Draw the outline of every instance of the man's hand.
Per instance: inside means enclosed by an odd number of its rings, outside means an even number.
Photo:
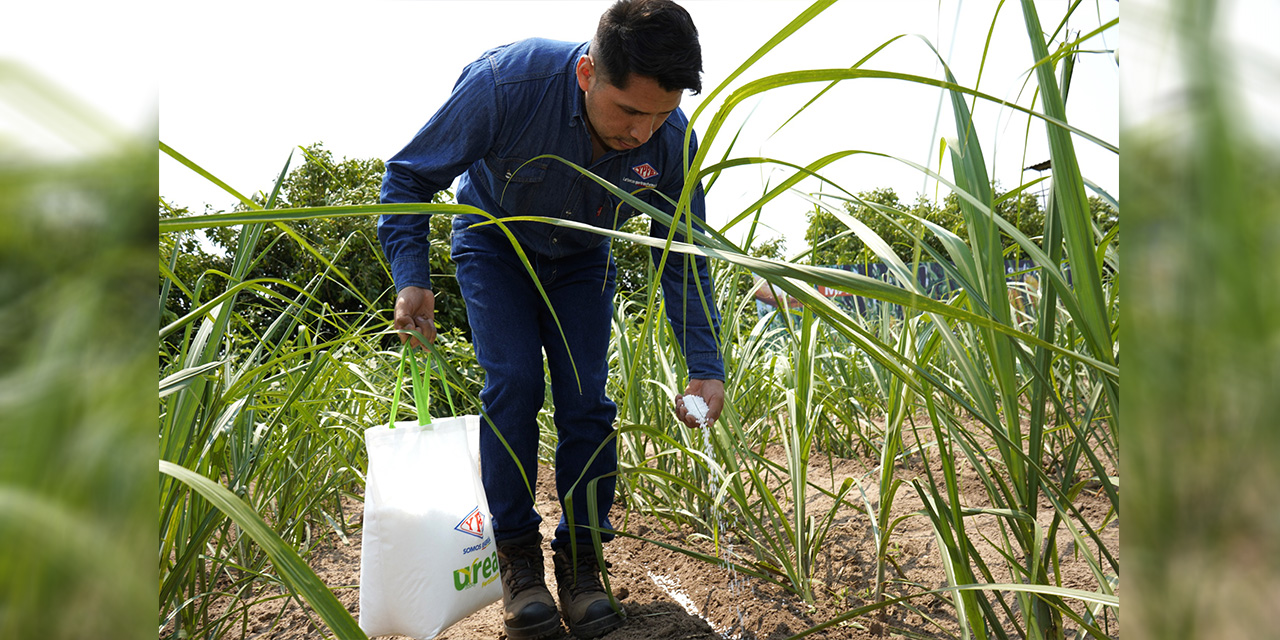
[[[434,343],[437,331],[434,321],[434,294],[432,290],[411,286],[402,289],[397,296],[394,308],[394,328],[398,330],[415,330],[422,334],[428,341]],[[409,334],[401,333],[400,338],[402,342],[412,339],[411,346],[421,349],[422,345],[418,339]]]
[[[707,419],[707,426],[711,426],[721,413],[724,403],[724,385],[723,381],[711,379],[702,380],[698,379],[691,379],[686,387],[684,395],[696,395],[702,397],[708,406]],[[675,406],[678,417],[688,426],[692,428],[697,428],[701,426],[697,420],[687,412],[683,402],[683,396],[677,396],[674,401]]]

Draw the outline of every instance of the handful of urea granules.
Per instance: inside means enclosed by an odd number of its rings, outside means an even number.
[[[699,425],[705,427],[707,423],[708,406],[703,398],[699,396],[690,394],[682,397],[682,401],[689,416],[698,421]]]

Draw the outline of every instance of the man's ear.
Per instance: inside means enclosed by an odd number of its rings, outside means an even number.
[[[576,69],[576,74],[579,86],[582,91],[586,92],[589,88],[591,84],[591,80],[595,72],[594,63],[589,54],[585,54],[580,57]]]

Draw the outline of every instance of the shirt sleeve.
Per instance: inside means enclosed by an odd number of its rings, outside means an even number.
[[[417,133],[407,145],[387,162],[380,197],[381,203],[429,203],[436,193],[447,188],[476,161],[484,157],[496,140],[501,117],[496,85],[490,61],[486,56],[465,68],[447,101]],[[380,216],[378,222],[378,238],[390,265],[397,292],[410,285],[431,289],[429,222],[428,214],[390,214]]]
[[[719,346],[720,316],[714,300],[713,287],[705,257],[669,252],[660,278],[668,320],[683,351],[690,379],[714,379],[723,381],[725,377],[724,366]],[[700,183],[691,197],[690,207],[695,229],[706,227],[705,196]],[[654,220],[651,224],[650,236],[666,240],[670,228]],[[652,248],[654,267],[660,265],[664,254],[662,248]],[[689,242],[681,223],[674,236],[674,241]],[[677,181],[674,193],[666,193],[673,200],[677,200],[683,185]],[[657,206],[672,215],[674,208],[664,200]],[[697,142],[695,134],[691,139],[690,157],[696,155]],[[680,166],[684,161],[677,154],[674,166]]]

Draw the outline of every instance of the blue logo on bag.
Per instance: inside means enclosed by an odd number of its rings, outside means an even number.
[[[492,538],[485,538],[483,542],[463,549],[463,555],[467,555],[479,551],[481,551],[488,548],[492,542]]]
[[[478,506],[464,518],[464,519],[455,526],[455,530],[480,538],[484,538],[484,516]]]

